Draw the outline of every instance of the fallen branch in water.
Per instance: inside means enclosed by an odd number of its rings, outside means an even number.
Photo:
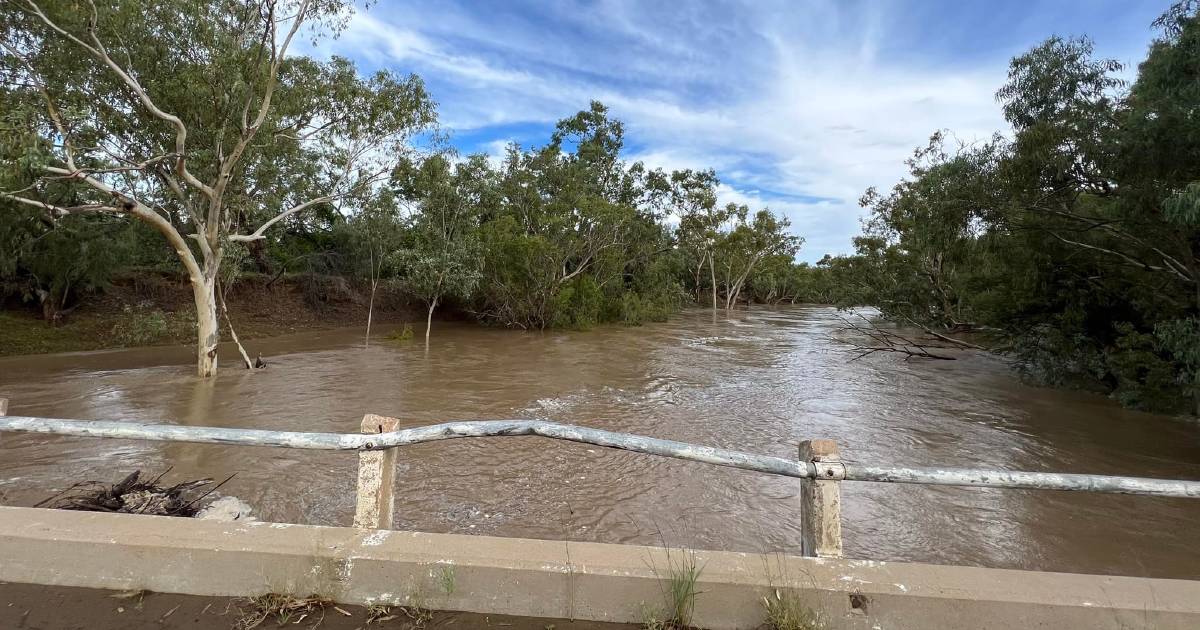
[[[859,324],[845,318],[839,317],[846,326],[840,330],[857,333],[865,336],[875,342],[873,345],[863,345],[855,342],[845,341],[853,346],[853,351],[858,353],[851,361],[857,360],[878,352],[892,352],[906,355],[906,360],[913,358],[923,358],[941,360],[956,360],[953,356],[931,352],[930,349],[946,349],[946,346],[935,346],[922,344],[896,332],[881,329],[872,322],[859,314],[865,324]]]
[[[926,334],[931,336],[937,339],[954,345],[966,348],[984,351],[989,351],[984,347],[939,333],[926,326],[920,324],[909,317],[904,317],[910,324],[920,329]]]

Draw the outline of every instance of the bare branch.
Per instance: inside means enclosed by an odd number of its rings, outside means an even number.
[[[108,212],[119,213],[123,211],[120,208],[98,204],[90,204],[68,207],[55,205],[5,192],[0,192],[0,197],[5,199],[46,210],[56,215],[61,216],[73,213],[90,211],[101,212]]]
[[[955,345],[976,350],[987,351],[987,348],[939,333],[926,326],[921,325],[910,317],[903,318],[915,327],[919,328],[925,333],[939,340]]]
[[[1176,268],[1172,266],[1165,267],[1149,264],[1126,254],[1122,252],[1068,239],[1063,237],[1057,233],[1051,232],[1054,237],[1065,243],[1092,250],[1118,257],[1125,261],[1129,265],[1149,271],[1160,271],[1174,274],[1186,282],[1195,282],[1195,279],[1186,274],[1182,273]]]
[[[276,223],[287,217],[319,204],[332,202],[340,196],[323,196],[302,203],[280,213],[260,226],[259,228],[249,235],[230,235],[229,240],[235,242],[247,242],[264,239],[264,232]]]
[[[176,130],[175,152],[176,158],[176,171],[188,184],[197,188],[210,198],[214,196],[214,190],[190,173],[186,167],[186,140],[188,131],[181,119],[174,115],[166,112],[157,106],[137,80],[110,57],[96,33],[97,12],[94,3],[89,2],[93,13],[88,29],[91,45],[62,28],[47,16],[34,0],[24,0],[38,18],[53,30],[81,47],[114,72],[121,81],[133,91],[135,95],[147,110],[156,117],[171,124]]]
[[[857,360],[878,352],[887,352],[898,353],[906,355],[906,359],[917,358],[923,358],[941,360],[956,360],[953,356],[931,352],[930,349],[946,349],[940,346],[930,346],[919,343],[893,331],[883,330],[859,314],[865,324],[858,324],[842,317],[838,317],[846,326],[841,330],[862,334],[873,341],[874,345],[863,345],[856,342],[839,340],[852,345],[852,351],[859,353],[852,360]]]

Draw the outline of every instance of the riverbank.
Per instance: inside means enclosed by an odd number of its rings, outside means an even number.
[[[191,291],[185,279],[166,274],[138,273],[115,279],[107,289],[88,298],[55,326],[43,319],[37,306],[12,300],[0,304],[0,356],[10,356],[195,343],[194,310]],[[355,286],[342,277],[301,274],[274,278],[266,275],[247,275],[228,290],[226,297],[230,318],[240,339],[259,339],[309,330],[321,330],[365,324],[370,300],[369,288]],[[381,288],[376,297],[373,323],[392,324],[423,321],[425,316],[396,292]],[[230,339],[228,322],[222,315],[221,330],[222,340]]]

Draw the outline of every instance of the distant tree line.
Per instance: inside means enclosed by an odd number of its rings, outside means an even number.
[[[489,324],[521,328],[587,327],[603,322],[637,323],[664,319],[688,299],[711,299],[712,308],[732,308],[743,300],[797,300],[801,295],[790,271],[801,242],[780,216],[716,202],[717,179],[712,171],[665,172],[622,160],[623,128],[600,103],[559,122],[543,147],[511,146],[498,164],[481,155],[461,156],[446,148],[434,105],[419,77],[386,72],[364,75],[347,59],[318,60],[294,53],[295,39],[337,36],[354,7],[343,0],[163,0],[158,2],[13,0],[0,5],[0,299],[38,304],[47,321],[58,321],[120,274],[145,268],[182,272],[195,298],[198,374],[214,375],[226,286],[247,272],[276,276],[292,271],[347,277],[370,288],[367,322],[380,286],[397,287],[425,308],[429,323],[438,308],[449,307]]]
[[[963,143],[940,131],[908,161],[909,175],[887,193],[869,189],[861,203],[870,212],[852,255],[827,258],[803,273],[815,298],[841,304],[872,304],[889,317],[930,327],[987,330],[1027,377],[1043,383],[1106,390],[1125,405],[1154,410],[1200,412],[1200,20],[1197,1],[1176,3],[1153,24],[1158,33],[1131,83],[1121,81],[1119,62],[1095,58],[1089,39],[1053,37],[1011,61],[1007,82],[996,92],[1011,130],[983,142]]]

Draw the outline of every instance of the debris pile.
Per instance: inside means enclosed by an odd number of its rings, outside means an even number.
[[[111,485],[95,481],[77,483],[66,490],[35,505],[56,509],[154,515],[178,517],[195,517],[208,505],[202,502],[233,477],[216,484],[210,479],[201,479],[164,487],[159,483],[169,470],[153,478],[143,478],[141,471],[135,471],[118,483]],[[233,518],[247,520],[249,509],[246,505],[245,515],[240,513]]]

